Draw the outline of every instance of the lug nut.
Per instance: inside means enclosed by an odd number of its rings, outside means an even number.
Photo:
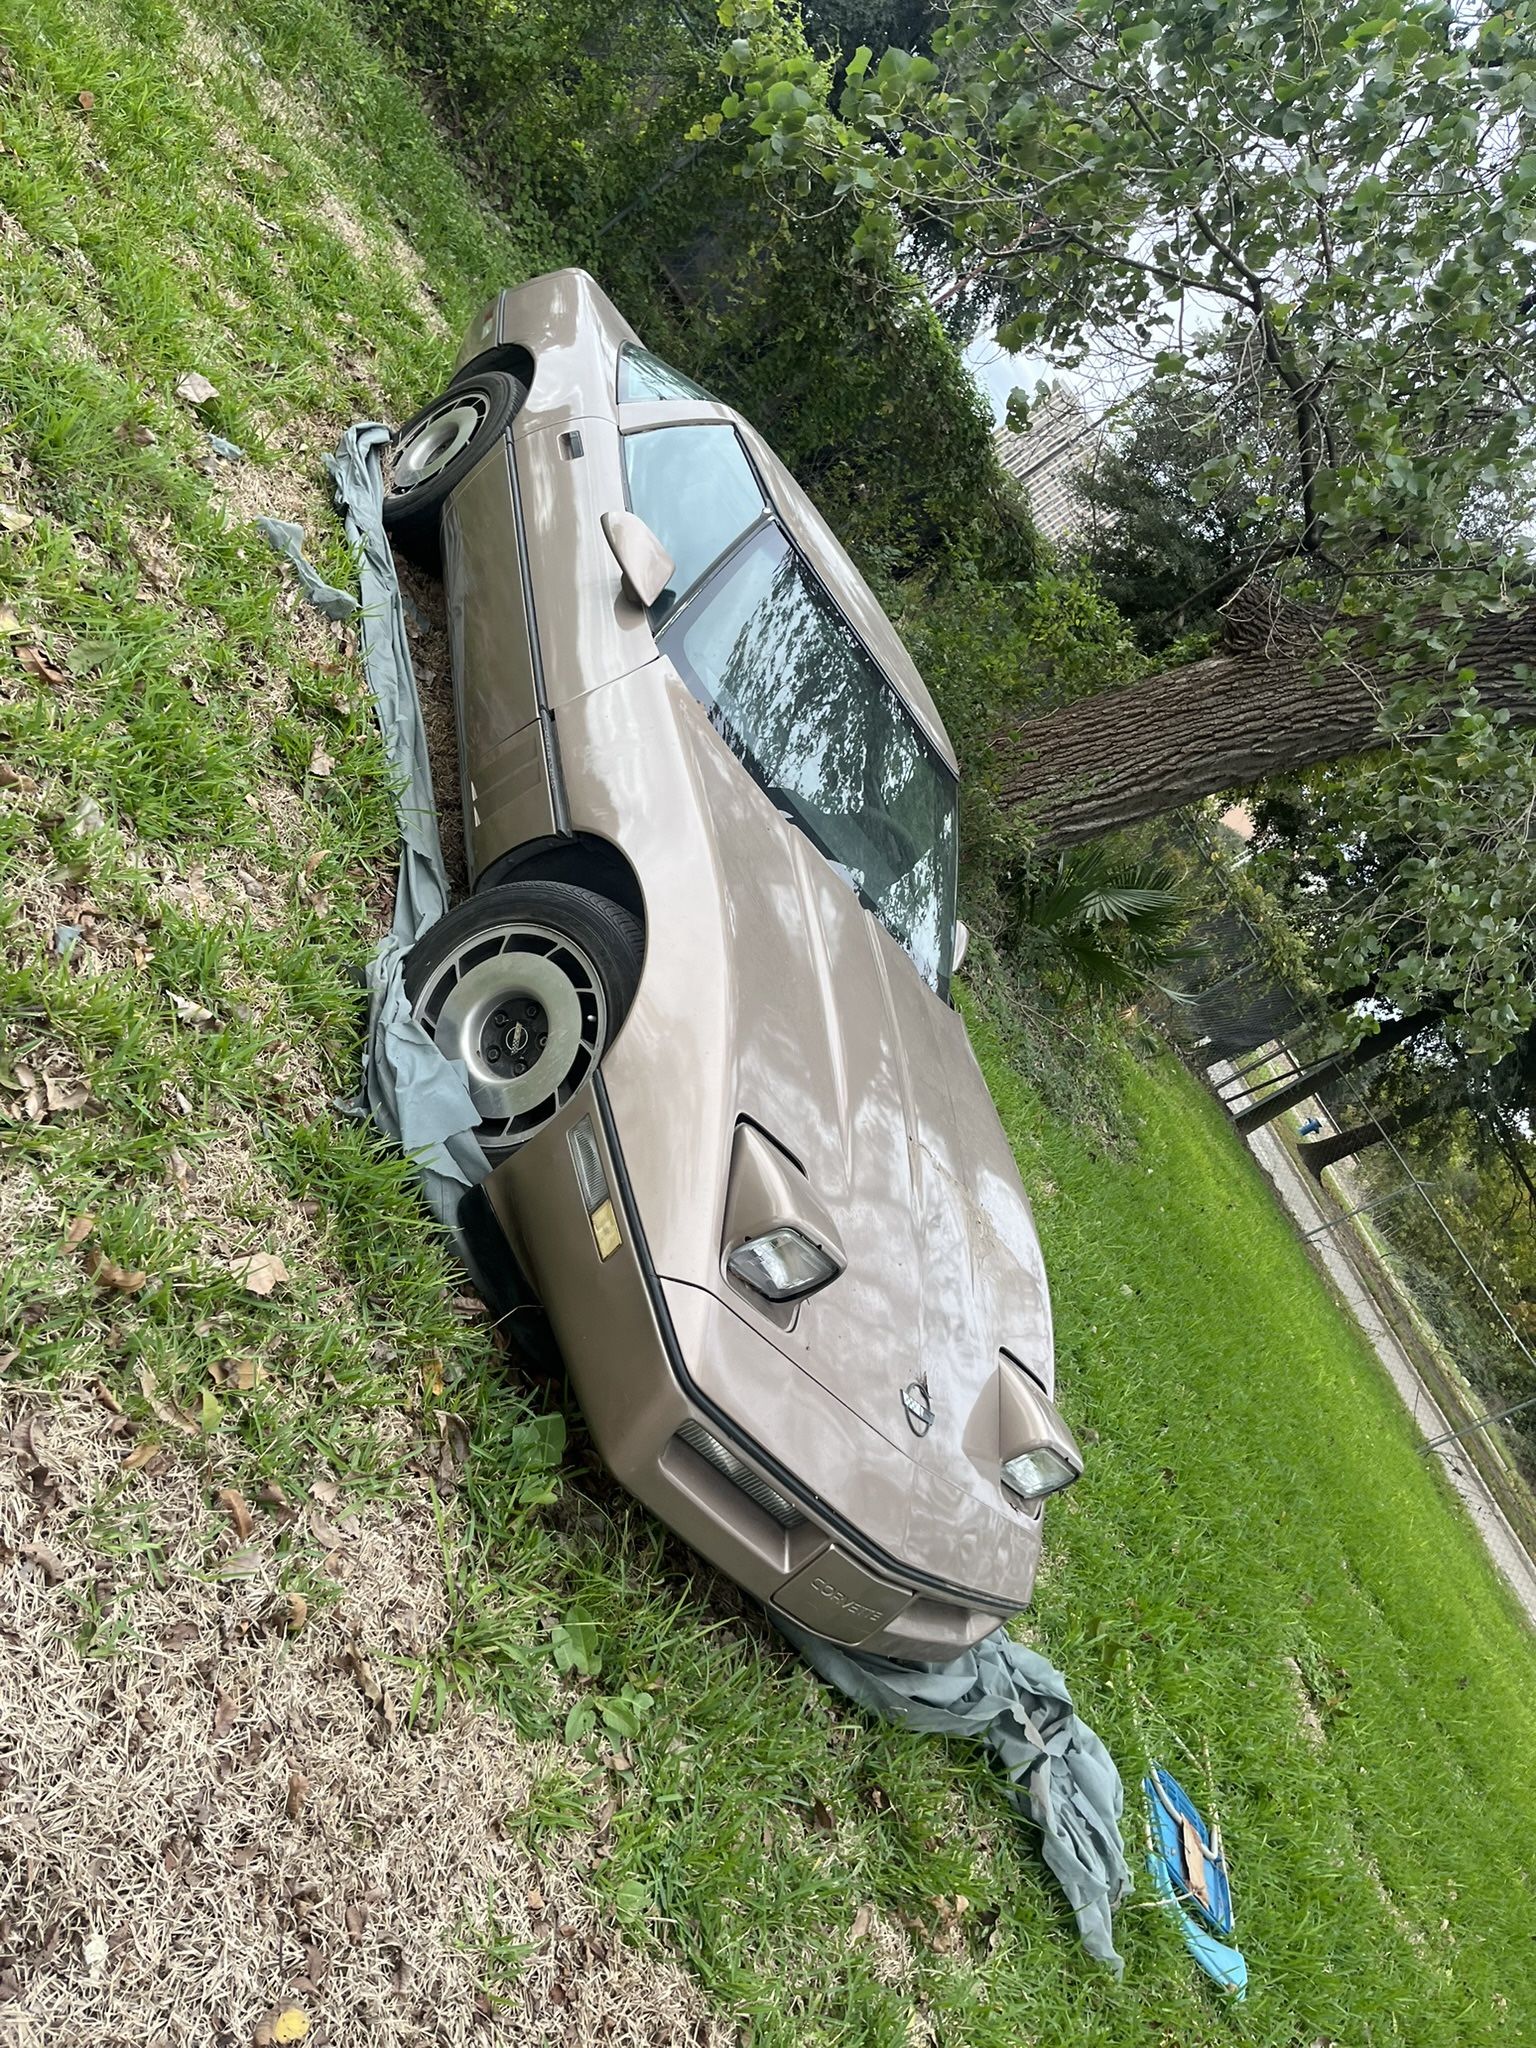
[[[502,1056],[501,1048],[497,1046],[492,1046],[487,1049],[488,1057],[492,1062],[499,1061]]]
[[[531,1020],[537,1016],[537,1007],[533,1002],[525,1003],[523,1013],[525,1018]]]
[[[536,1044],[541,1051],[547,1046],[547,1034],[542,1033],[537,1035]]]

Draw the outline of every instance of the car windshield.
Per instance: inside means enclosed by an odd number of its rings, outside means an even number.
[[[639,344],[625,342],[620,353],[617,396],[621,403],[649,400],[671,401],[690,400],[711,400],[713,395],[688,377]]]
[[[723,737],[770,798],[796,822],[906,950],[931,988],[946,994],[953,946],[957,851],[956,782],[828,596],[780,530],[768,525],[750,537],[662,630],[661,643]]]

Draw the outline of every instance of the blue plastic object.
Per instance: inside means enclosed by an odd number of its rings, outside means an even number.
[[[1170,1903],[1180,1923],[1182,1937],[1198,1965],[1211,1980],[1239,2001],[1246,1996],[1247,1966],[1241,1951],[1218,1937],[1232,1934],[1234,1923],[1232,1899],[1219,1831],[1210,1829],[1183,1787],[1168,1771],[1154,1763],[1143,1782],[1149,1817],[1149,1867],[1161,1896]]]

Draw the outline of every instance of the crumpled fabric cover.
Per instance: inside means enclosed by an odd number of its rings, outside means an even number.
[[[1112,1912],[1133,1888],[1119,1825],[1125,1798],[1119,1772],[1101,1741],[1076,1714],[1066,1682],[1047,1660],[998,1630],[947,1666],[912,1666],[836,1646],[774,1614],[775,1624],[824,1680],[865,1708],[911,1730],[974,1738],[995,1757],[1007,1780],[1009,1801],[1041,1830],[1043,1854],[1073,1908],[1083,1946],[1118,1975],[1124,1967],[1113,1942]]]
[[[427,751],[392,554],[383,530],[380,452],[389,437],[386,427],[365,423],[349,429],[329,466],[361,580],[360,647],[396,782],[402,846],[393,928],[368,967],[370,1006],[362,1096],[377,1122],[420,1167],[428,1204],[452,1228],[461,1194],[490,1170],[471,1132],[478,1121],[461,1065],[446,1061],[411,1016],[400,978],[404,951],[449,907]],[[1132,1889],[1118,1825],[1123,1806],[1122,1782],[1103,1745],[1076,1715],[1065,1682],[1047,1661],[999,1631],[947,1667],[909,1667],[833,1645],[774,1615],[779,1628],[823,1679],[856,1703],[912,1730],[975,1738],[994,1755],[1008,1780],[1008,1798],[1042,1831],[1044,1856],[1064,1888],[1089,1953],[1121,1971],[1110,1928],[1112,1908]],[[302,556],[302,532],[284,521],[257,522],[293,565],[310,597],[333,617],[353,616],[360,608],[324,582]]]
[[[405,951],[450,907],[426,743],[406,631],[401,591],[381,517],[383,491],[380,452],[391,437],[386,426],[364,422],[349,429],[328,466],[360,578],[360,601],[325,584],[302,554],[302,531],[288,522],[266,519],[255,522],[277,550],[292,562],[309,599],[333,618],[357,616],[360,652],[394,778],[401,847],[392,929],[368,965],[369,1017],[365,1046],[362,1099],[377,1123],[419,1167],[429,1207],[451,1229],[462,1194],[491,1170],[472,1132],[479,1121],[461,1063],[447,1061],[412,1016],[401,978]]]
[[[303,554],[303,530],[296,523],[263,515],[253,522],[272,548],[287,559],[294,568],[306,598],[329,618],[339,621],[352,617],[358,609],[358,600],[350,593],[327,583]]]

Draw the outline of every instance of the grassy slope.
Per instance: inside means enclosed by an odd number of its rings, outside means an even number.
[[[540,1435],[483,1340],[447,1307],[448,1278],[400,1173],[328,1106],[352,1078],[358,1014],[342,966],[370,944],[392,826],[346,642],[284,612],[276,569],[231,516],[277,498],[323,534],[318,452],[354,413],[403,408],[435,383],[461,320],[487,285],[562,258],[556,228],[488,222],[403,94],[326,4],[264,0],[195,39],[159,0],[107,10],[13,0],[5,12],[0,497],[34,517],[4,548],[1,598],[72,674],[48,684],[0,654],[0,756],[33,784],[0,793],[0,850],[14,891],[4,934],[2,1096],[18,1101],[17,1063],[87,1078],[94,1106],[7,1127],[1,1308],[25,1379],[93,1378],[217,1479],[222,1441],[235,1435],[292,1491],[327,1471],[358,1492],[394,1483],[369,1415],[418,1408],[440,1373],[473,1447],[445,1542],[456,1620],[415,1681],[423,1714],[447,1686],[466,1686],[533,1734],[560,1729],[573,1699],[604,1701],[616,1730],[653,1694],[646,1732],[618,1755],[589,1735],[514,1821],[532,1837],[597,1827],[592,1880],[626,1922],[679,1949],[759,2042],[1213,2042],[1229,2035],[1155,1911],[1127,1914],[1128,1982],[1117,1989],[1085,1966],[1039,1864],[966,1754],[868,1727],[825,1696],[749,1614],[580,1461],[552,1487]],[[1096,1158],[1040,1110],[983,1025],[977,1034],[1033,1184],[1057,1284],[1067,1404],[1098,1432],[1092,1481],[1059,1513],[1036,1623],[1130,1772],[1143,1746],[1207,1739],[1233,1842],[1258,1989],[1243,2026],[1253,2040],[1467,2042],[1532,2037],[1521,1838],[1531,1839],[1529,1656],[1468,1533],[1415,1460],[1401,1415],[1206,1104],[1173,1073],[1127,1074],[1142,1143],[1127,1159]],[[170,392],[194,368],[220,386],[209,421],[253,451],[239,484],[195,468],[203,429]],[[138,1296],[93,1290],[59,1245],[69,1219],[89,1210],[108,1256],[153,1276]],[[550,1623],[578,1611],[592,1619],[598,1669],[556,1678]],[[268,1301],[247,1295],[221,1262],[254,1249],[280,1249],[294,1277]],[[86,920],[91,958],[49,958],[53,925]],[[260,1360],[261,1386],[232,1396],[223,1360]],[[172,994],[212,1010],[212,1026],[177,1021]],[[205,1425],[196,1440],[164,1421],[173,1400]],[[517,1968],[490,1940],[488,1980]],[[319,743],[336,773],[307,773]]]

